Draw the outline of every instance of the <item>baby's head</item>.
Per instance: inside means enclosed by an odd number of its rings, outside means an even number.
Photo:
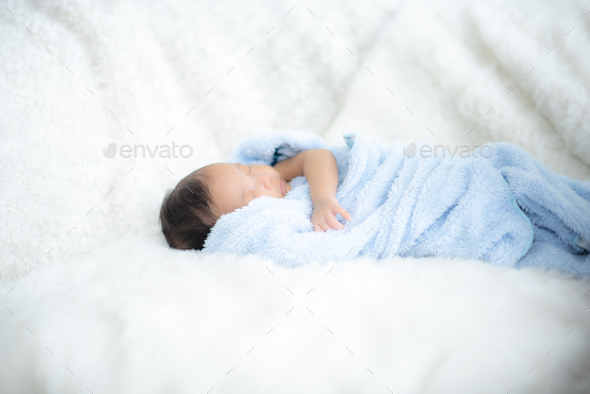
[[[180,249],[194,249],[201,250],[210,231],[220,216],[234,211],[247,205],[254,199],[263,196],[282,198],[291,190],[290,186],[276,169],[267,165],[246,165],[239,163],[214,163],[196,170],[181,180],[171,192],[167,193],[163,200],[160,212],[160,221],[163,233],[170,247]]]

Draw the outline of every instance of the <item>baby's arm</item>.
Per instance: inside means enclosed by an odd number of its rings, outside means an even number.
[[[313,208],[311,220],[314,226],[314,231],[325,231],[329,229],[341,229],[345,227],[334,217],[338,213],[348,220],[352,219],[349,213],[341,207],[336,198],[336,192],[338,181],[337,163],[331,151],[324,149],[313,149],[301,152],[292,157],[277,163],[274,167],[285,179],[288,182],[298,176],[304,175],[308,181]]]

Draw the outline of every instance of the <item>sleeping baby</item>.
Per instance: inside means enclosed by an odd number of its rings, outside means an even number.
[[[179,249],[202,249],[207,236],[219,217],[248,205],[253,200],[263,196],[282,198],[291,190],[290,181],[299,176],[305,176],[309,184],[310,195],[313,206],[311,221],[314,231],[325,231],[329,229],[341,229],[345,227],[334,216],[339,214],[351,221],[351,215],[340,206],[336,197],[336,190],[338,182],[337,162],[331,151],[326,149],[311,149],[299,153],[272,166],[266,165],[247,165],[240,163],[214,163],[194,171],[179,182],[170,195],[166,197],[161,207],[160,218],[162,229],[169,246]]]
[[[292,267],[311,261],[332,261],[367,256],[379,259],[392,256],[411,257],[435,256],[473,258],[503,266],[544,265],[590,275],[590,182],[574,180],[553,172],[519,146],[502,142],[487,144],[489,151],[475,150],[466,156],[414,155],[400,142],[383,143],[366,135],[352,133],[343,135],[346,146],[328,146],[322,138],[312,133],[291,131],[250,136],[238,145],[226,163],[216,163],[200,168],[182,179],[164,199],[160,211],[162,230],[169,245],[174,248],[258,255]],[[413,151],[430,152],[427,146],[420,146]]]

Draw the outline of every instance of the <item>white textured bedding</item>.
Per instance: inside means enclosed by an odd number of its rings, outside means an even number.
[[[530,267],[520,270],[495,267],[475,260],[419,259],[358,260],[286,269],[256,257],[205,256],[198,252],[170,250],[158,228],[158,210],[165,191],[191,171],[213,161],[223,161],[239,140],[248,135],[282,129],[315,131],[331,143],[341,143],[341,133],[359,131],[381,139],[452,145],[504,141],[519,144],[559,174],[590,181],[590,75],[589,4],[582,2],[381,2],[318,2],[314,3],[153,1],[148,3],[61,1],[7,1],[0,13],[0,205],[0,298],[0,392],[125,393],[145,392],[368,393],[585,393],[590,391],[590,281],[559,272]],[[102,150],[110,144],[172,145],[191,145],[190,158],[105,158]]]

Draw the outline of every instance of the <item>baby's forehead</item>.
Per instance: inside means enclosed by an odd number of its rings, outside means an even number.
[[[211,189],[218,186],[221,187],[226,184],[223,181],[231,179],[234,181],[234,175],[238,175],[237,167],[238,163],[214,163],[209,165],[202,168],[195,172],[195,176],[204,178],[204,180]]]
[[[227,170],[231,170],[235,166],[242,164],[237,162],[233,163],[224,163],[221,162],[217,163],[213,163],[203,167],[197,171],[204,173],[208,173]]]

